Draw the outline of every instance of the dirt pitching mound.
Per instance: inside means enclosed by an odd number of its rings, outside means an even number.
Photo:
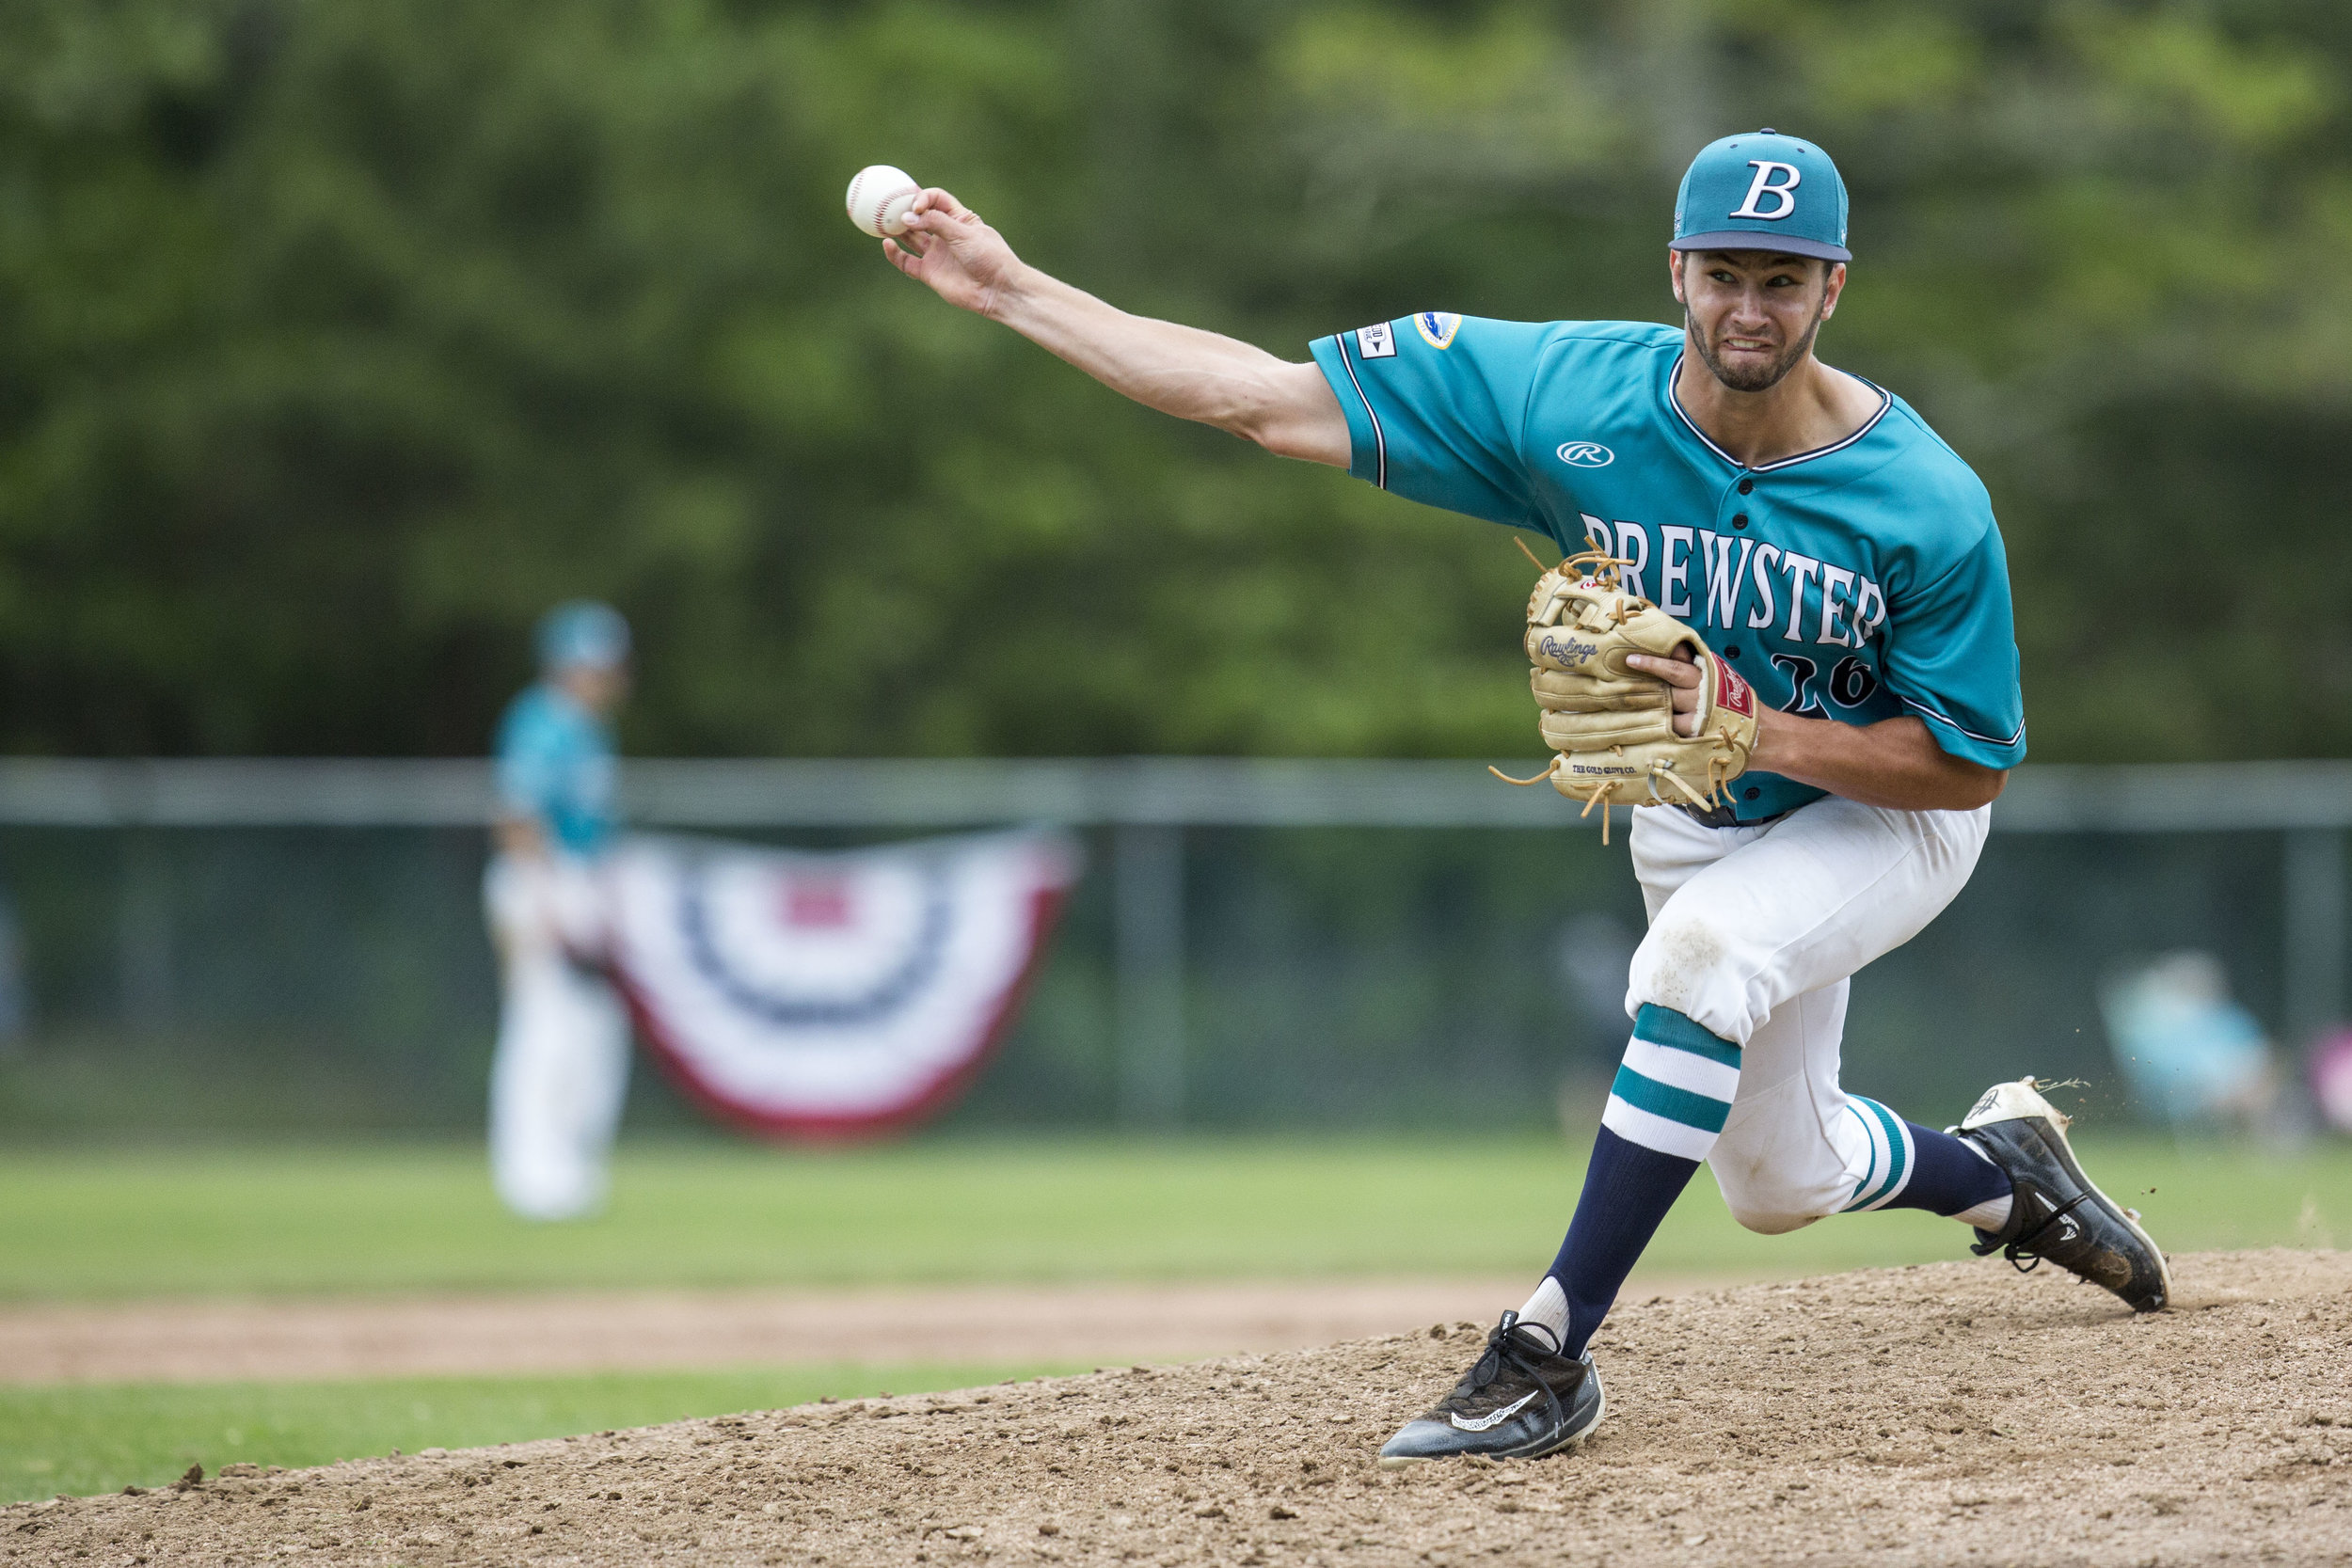
[[[1373,1464],[1378,1442],[1438,1395],[1476,1350],[1479,1329],[1462,1323],[1300,1352],[761,1414],[485,1450],[355,1462],[304,1473],[224,1475],[184,1489],[0,1510],[0,1553],[22,1561],[252,1564],[293,1558],[370,1563],[1320,1563],[1616,1562],[2092,1563],[2352,1561],[2352,1253],[2183,1256],[2176,1308],[2144,1319],[2048,1270],[2021,1280],[1999,1263],[1936,1265],[1625,1304],[1597,1346],[1613,1413],[1580,1452],[1522,1464],[1448,1463],[1385,1474]]]

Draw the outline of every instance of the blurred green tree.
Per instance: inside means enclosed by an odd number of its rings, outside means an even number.
[[[469,752],[527,669],[528,623],[557,596],[608,594],[639,623],[644,656],[631,746],[667,752],[1531,752],[1515,634],[1524,564],[1499,535],[1131,408],[1010,335],[948,310],[892,273],[837,214],[848,173],[881,159],[958,190],[1034,260],[1123,306],[1230,331],[1297,356],[1313,335],[1423,307],[1521,317],[1670,315],[1661,258],[1675,177],[1704,140],[1767,121],[1823,141],[1854,187],[1855,280],[1824,353],[1902,391],[1987,475],[2011,547],[2036,757],[2109,759],[2335,752],[2352,743],[2352,560],[2333,460],[2352,435],[2344,241],[2352,235],[2351,16],[2319,0],[2212,6],[2143,0],[1567,0],[1554,5],[1110,0],[844,6],[803,0],[16,0],[0,21],[0,647],[1,745],[22,752]]]

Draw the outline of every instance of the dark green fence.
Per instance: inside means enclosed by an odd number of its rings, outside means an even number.
[[[1626,1032],[1613,995],[1642,911],[1621,835],[1487,828],[1136,825],[1082,827],[1090,863],[1017,1027],[993,1066],[944,1124],[956,1129],[1084,1129],[1142,1124],[1219,1129],[1540,1128],[1604,1083]],[[18,826],[0,828],[0,868],[22,942],[25,1028],[0,1047],[0,1137],[463,1131],[479,1123],[496,1007],[495,974],[478,912],[483,835],[470,826]],[[2335,835],[2238,828],[2194,832],[1996,832],[1970,888],[1927,933],[1857,977],[1847,1042],[1847,1082],[1928,1120],[1952,1119],[1987,1082],[2027,1072],[2090,1079],[2094,1101],[2129,1116],[2095,1009],[2099,978],[2135,957],[2196,946],[2222,957],[2236,992],[2283,1042],[2297,1043],[2342,974],[2341,929],[2297,981],[2288,907],[2342,908],[2342,859],[2310,862]],[[632,1126],[685,1129],[701,1124],[644,1067],[632,1098]],[[839,844],[905,832],[830,828],[741,832],[773,842]],[[1138,943],[1138,900],[1171,927]]]

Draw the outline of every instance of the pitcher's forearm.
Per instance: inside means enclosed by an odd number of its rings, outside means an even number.
[[[1284,455],[1345,467],[1349,460],[1347,431],[1340,406],[1315,365],[1287,362],[1253,345],[1219,334],[1125,312],[1067,283],[1025,266],[1017,277],[991,293],[984,311],[1124,396],[1166,414],[1212,425]]]
[[[1868,805],[1896,810],[1972,810],[1995,799],[2006,784],[2007,771],[1983,767],[1943,752],[1922,721],[1908,716],[1864,726],[1773,712],[1766,714],[1750,765]]]

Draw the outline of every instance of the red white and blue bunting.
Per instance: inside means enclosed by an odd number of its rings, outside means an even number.
[[[941,838],[844,852],[790,852],[685,836],[632,835],[616,849],[610,866],[612,970],[646,1045],[684,1090],[722,1118],[771,1136],[834,1140],[902,1128],[946,1107],[968,1085],[1008,1027],[1081,863],[1077,845],[1060,832],[1024,831]]]

